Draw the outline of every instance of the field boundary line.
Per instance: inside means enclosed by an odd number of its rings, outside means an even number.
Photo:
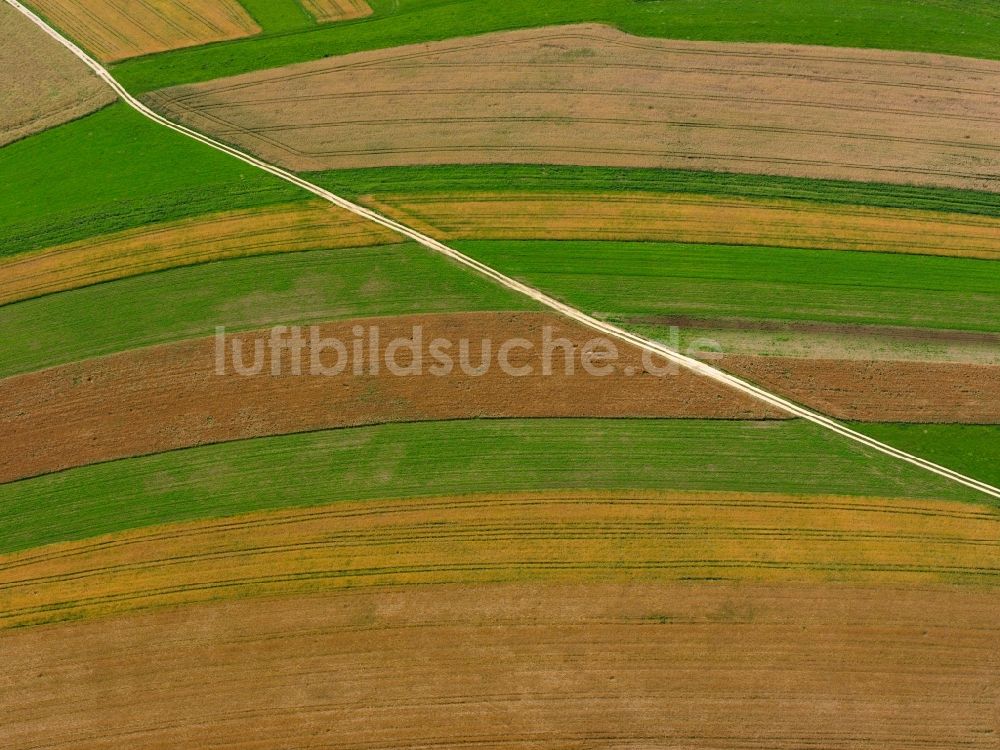
[[[86,64],[98,77],[109,85],[123,101],[154,122],[220,151],[293,184],[348,211],[393,230],[441,254],[511,290],[519,293],[591,329],[632,345],[710,379],[723,384],[869,448],[1000,500],[1000,488],[893,447],[854,430],[821,413],[815,412],[698,360],[675,351],[660,343],[599,320],[536,289],[514,279],[479,261],[411,228],[330,192],[292,173],[170,120],[155,112],[131,94],[99,63],[17,0],[5,0]]]

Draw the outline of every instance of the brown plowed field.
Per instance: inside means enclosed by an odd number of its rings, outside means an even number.
[[[1000,690],[998,600],[994,589],[938,587],[900,588],[824,585],[736,585],[722,581],[654,584],[440,586],[342,592],[332,595],[230,602],[0,634],[4,669],[0,687],[6,749],[17,750],[43,747],[113,749],[234,747],[261,750],[295,747],[379,750],[394,748],[523,748],[555,750],[614,748],[893,750],[996,750]]]
[[[258,34],[262,30],[236,0],[170,0],[118,2],[114,0],[32,0],[31,5],[62,32],[71,37],[101,61],[111,62],[130,57]]]
[[[3,91],[0,112],[0,146],[90,113],[114,100],[116,95],[79,60],[14,8],[5,3],[0,3],[0,68],[3,72]]]
[[[769,246],[925,254],[999,260],[1000,256],[1000,219],[939,212],[831,205],[786,201],[672,194],[598,194],[564,193],[548,194],[511,192],[456,195],[426,194],[364,196],[362,203],[441,240],[461,239],[673,241],[687,243]]]
[[[517,31],[348,55],[158,92],[148,99],[167,114],[296,170],[448,163],[533,163],[700,169],[1000,190],[1000,151],[994,132],[1000,113],[1000,62],[870,50],[672,41],[636,37],[594,24]]]
[[[28,298],[174,267],[245,256],[308,250],[368,246],[401,242],[402,236],[321,200],[262,208],[225,212],[143,227],[79,241],[0,261],[0,305]]]
[[[615,373],[600,378],[586,373],[580,365],[582,344],[594,338],[592,332],[564,319],[544,313],[468,313],[342,321],[321,326],[322,336],[340,338],[350,350],[355,339],[353,327],[378,326],[383,346],[395,337],[411,337],[414,324],[423,326],[424,350],[438,336],[452,341],[456,363],[460,339],[470,339],[470,365],[479,365],[483,338],[493,339],[494,366],[483,376],[466,375],[457,367],[447,378],[433,375],[427,355],[422,376],[392,376],[383,364],[378,374],[353,375],[353,366],[337,376],[309,376],[310,349],[304,349],[301,375],[294,375],[286,354],[281,376],[271,376],[271,361],[264,345],[263,374],[251,376],[236,375],[229,357],[225,376],[216,375],[214,339],[204,339],[134,351],[0,380],[0,443],[18,447],[0,454],[0,482],[105,460],[222,441],[327,428],[388,422],[483,417],[685,417],[747,419],[780,418],[784,415],[749,397],[686,371],[663,377],[643,373],[639,351],[621,346]],[[556,353],[550,377],[543,374],[540,355],[544,326],[553,326],[553,337],[567,337],[577,349],[575,374],[565,373],[561,351]],[[496,366],[496,350],[503,341],[523,336],[536,346],[530,354],[516,351],[510,356],[511,365],[534,367],[531,375],[514,377]],[[255,333],[237,335],[246,364],[252,363]],[[320,361],[332,368],[336,355],[328,350]],[[404,366],[411,361],[405,352],[397,358]],[[627,367],[637,368],[635,376],[625,373]]]
[[[866,421],[936,423],[1000,424],[1000,366],[932,362],[878,361],[727,356],[719,363],[723,369],[791,399],[836,418]]]
[[[767,493],[561,492],[354,502],[154,527],[0,556],[0,629],[218,599],[400,585],[510,581],[661,581],[697,578],[767,581],[1000,584],[1000,512],[948,502],[899,499],[785,496]]]
[[[372,13],[372,9],[365,0],[302,0],[302,5],[319,23],[323,23],[350,20],[366,17]]]

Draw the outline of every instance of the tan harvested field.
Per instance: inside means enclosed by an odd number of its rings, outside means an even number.
[[[644,194],[514,193],[426,194],[364,196],[361,202],[441,240],[469,239],[670,241],[687,243],[768,246],[924,254],[1000,260],[1000,219],[941,212],[829,205],[788,201],[675,194]]]
[[[906,361],[878,361],[727,356],[719,364],[723,369],[835,418],[866,421],[936,423],[1000,424],[1000,366]]]
[[[0,454],[0,483],[94,462],[215,442],[336,427],[406,421],[494,417],[681,417],[748,419],[783,418],[783,414],[750,397],[686,371],[662,377],[643,373],[640,352],[622,346],[613,375],[590,375],[581,367],[584,343],[594,338],[593,332],[560,317],[544,313],[464,313],[342,321],[321,326],[321,337],[337,337],[352,352],[356,326],[362,326],[362,340],[368,342],[370,326],[377,326],[384,353],[392,338],[413,336],[414,326],[422,326],[423,375],[397,376],[389,372],[383,361],[375,375],[366,364],[361,375],[354,375],[353,364],[338,376],[310,375],[311,348],[303,349],[300,375],[294,375],[289,353],[283,354],[280,376],[274,376],[265,333],[237,334],[243,363],[252,364],[255,337],[264,336],[261,374],[249,377],[235,373],[230,339],[225,376],[216,375],[216,340],[203,339],[127,352],[0,380],[0,441],[18,445],[18,450]],[[576,349],[574,372],[565,371],[562,350],[556,350],[550,376],[544,375],[541,354],[545,326],[552,326],[552,339],[565,337]],[[512,351],[509,362],[515,367],[531,366],[531,375],[507,375],[498,364],[497,350],[503,341],[522,337],[534,344],[532,352]],[[433,374],[429,343],[440,337],[454,342],[451,353],[456,362],[454,372],[446,378]],[[475,368],[482,360],[482,340],[492,339],[493,366],[483,376],[467,375],[457,366],[461,339],[470,341],[468,363]],[[336,364],[336,353],[328,349],[319,359],[326,368]],[[396,359],[403,367],[412,363],[412,356],[403,349]]]
[[[741,748],[851,750],[995,750],[998,724],[998,600],[994,589],[678,582],[655,584],[437,586],[340,592],[327,595],[220,603],[0,634],[4,671],[0,692],[7,749],[235,747],[260,750],[294,747],[350,749],[508,747],[557,750],[589,748]]]
[[[483,584],[496,581],[653,582],[708,578],[750,581],[842,582],[902,585],[941,583],[1000,585],[1000,514],[996,509],[947,502],[900,499],[785,496],[767,493],[675,493],[582,491],[352,502],[148,528],[0,556],[0,629],[218,599],[432,583]]]
[[[42,295],[179,266],[253,255],[321,249],[367,246],[402,242],[400,235],[323,201],[311,201],[261,208],[224,212],[147,226],[79,241],[0,261],[0,305]]]
[[[150,103],[174,117],[296,170],[448,163],[535,163],[700,169],[1000,190],[1000,151],[994,132],[1000,113],[1000,62],[931,55],[854,49],[669,41],[635,37],[599,25],[576,25],[500,33],[337,57],[157,92],[149,96]]]
[[[90,113],[113,101],[116,95],[79,60],[11,6],[0,2],[0,65],[4,78],[0,119],[0,146]]]
[[[115,0],[31,0],[30,4],[58,29],[79,43],[102,62],[112,62],[136,56],[258,34],[261,30],[237,0],[137,0],[122,3]]]
[[[362,18],[371,15],[372,9],[365,0],[301,0],[304,8],[309,13],[320,23],[332,22]]]

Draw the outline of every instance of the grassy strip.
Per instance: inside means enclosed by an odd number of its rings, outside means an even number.
[[[689,245],[671,243],[463,241],[454,243],[459,249],[499,270],[525,281],[587,312],[618,321],[644,316],[679,315],[701,318],[727,317],[993,331],[1000,329],[1000,278],[991,262],[970,259],[780,248]]]
[[[335,501],[553,489],[727,490],[977,500],[983,498],[955,484],[871,451],[805,422],[726,422],[691,420],[584,420],[482,420],[388,425],[317,432],[220,444],[95,465],[0,486],[0,553],[173,521],[223,517],[252,511],[328,504]]]
[[[995,486],[1000,486],[1000,425],[898,424],[854,423],[853,428],[870,436]]]
[[[573,2],[539,2],[535,0],[373,0],[374,15],[369,18],[287,34],[211,45],[127,61],[115,67],[116,76],[135,93],[359,51],[503,30],[580,22],[602,22],[638,35],[683,39],[748,42],[774,42],[934,52],[997,59],[1000,55],[1000,15],[993,0],[769,0],[577,0]]]
[[[53,129],[0,149],[0,255],[9,255],[101,234],[213,211],[250,207],[310,198],[309,194],[272,176],[152,122],[121,102],[87,117]]]
[[[252,257],[173,269],[41,297],[0,307],[0,377],[144,346],[213,335],[216,326],[223,325],[234,332],[280,324],[304,324],[355,317],[458,311],[535,309],[535,304],[488,281],[413,243],[377,247],[327,250]]]
[[[966,190],[728,173],[657,169],[528,165],[442,165],[344,170],[310,173],[304,176],[317,184],[352,199],[365,195],[411,194],[424,192],[462,195],[471,192],[541,192],[626,193],[631,191],[798,200],[818,203],[929,210],[1000,216],[1000,195]]]
[[[315,28],[316,24],[312,17],[297,0],[240,0],[240,3],[253,18],[261,28],[264,34],[278,34]]]

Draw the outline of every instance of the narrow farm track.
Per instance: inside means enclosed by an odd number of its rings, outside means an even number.
[[[6,0],[84,62],[130,106],[155,122],[287,181],[349,211],[396,231],[432,250],[436,251],[500,284],[603,334],[634,345],[697,373],[759,399],[768,404],[891,457],[904,461],[1000,500],[999,488],[900,450],[855,431],[824,415],[812,411],[698,360],[679,353],[664,345],[594,318],[498,271],[430,237],[343,198],[289,172],[169,120],[155,112],[129,93],[105,68],[17,0]]]

